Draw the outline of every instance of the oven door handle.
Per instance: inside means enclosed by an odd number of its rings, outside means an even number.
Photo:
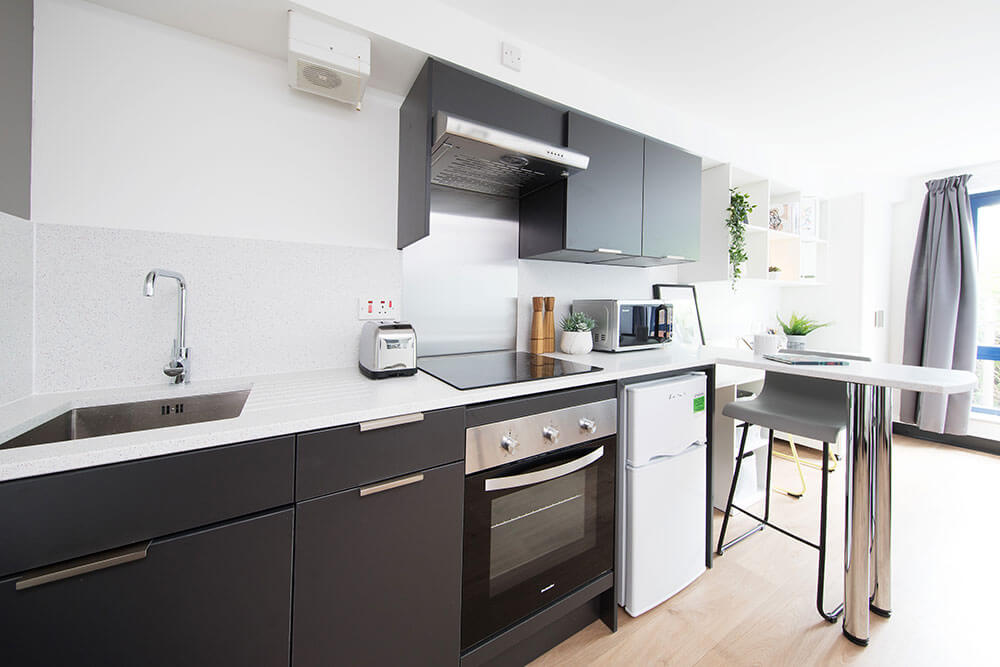
[[[491,491],[521,487],[552,480],[570,474],[586,467],[598,460],[604,455],[604,447],[601,446],[583,457],[549,468],[522,474],[485,480],[485,491]]]

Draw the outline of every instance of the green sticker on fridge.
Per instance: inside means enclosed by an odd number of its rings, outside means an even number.
[[[694,397],[693,402],[693,411],[697,413],[705,410],[705,394]]]

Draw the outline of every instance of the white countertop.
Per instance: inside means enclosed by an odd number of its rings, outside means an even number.
[[[789,365],[754,356],[751,352],[724,351],[716,357],[716,363],[761,370],[808,376],[854,383],[933,393],[951,394],[968,391],[976,387],[976,376],[971,372],[874,362],[851,361],[848,365],[841,366],[829,365]]]
[[[403,414],[465,405],[719,363],[758,371],[720,368],[717,386],[758,379],[765,370],[942,393],[966,391],[976,384],[972,373],[853,361],[849,366],[790,366],[755,358],[749,351],[671,345],[663,349],[570,356],[556,353],[550,356],[600,366],[604,371],[462,391],[419,371],[415,376],[372,381],[362,376],[356,368],[339,369],[211,381],[194,381],[185,385],[164,385],[36,395],[0,407],[0,443],[8,440],[72,408],[133,401],[169,398],[246,388],[252,389],[241,415],[237,418],[9,449],[0,449],[0,482],[14,479],[150,457],[330,427]]]
[[[369,381],[356,368],[340,369],[212,381],[194,381],[185,385],[164,385],[36,395],[0,407],[0,442],[6,441],[72,408],[133,401],[169,398],[247,388],[252,388],[241,415],[237,418],[0,450],[0,481],[126,461],[330,427],[391,416],[483,402],[711,364],[719,354],[719,349],[670,346],[663,349],[570,356],[555,353],[551,356],[599,366],[603,371],[464,391],[460,391],[420,371],[414,376]]]

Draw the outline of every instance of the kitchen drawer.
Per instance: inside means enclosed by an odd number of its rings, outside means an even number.
[[[464,408],[458,407],[435,411],[300,434],[297,441],[296,476],[296,500],[302,500],[464,459]]]
[[[111,667],[235,666],[287,667],[289,661],[293,511],[289,508],[129,547],[133,560],[107,561],[108,552],[85,558],[86,564],[68,563],[0,581],[0,662],[11,667],[43,667],[67,665]],[[65,577],[69,566],[78,566],[73,575]]]
[[[0,576],[98,552],[293,503],[294,435],[277,438],[0,483],[0,533],[4,547],[0,549]]]

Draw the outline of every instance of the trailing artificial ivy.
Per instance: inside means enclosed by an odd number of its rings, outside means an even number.
[[[729,263],[732,267],[732,287],[735,291],[737,281],[742,277],[742,265],[747,261],[748,257],[746,246],[745,231],[749,215],[758,206],[750,202],[749,194],[742,192],[737,188],[730,188],[730,205],[727,209],[728,216],[725,222],[729,232],[730,241],[729,248]]]

